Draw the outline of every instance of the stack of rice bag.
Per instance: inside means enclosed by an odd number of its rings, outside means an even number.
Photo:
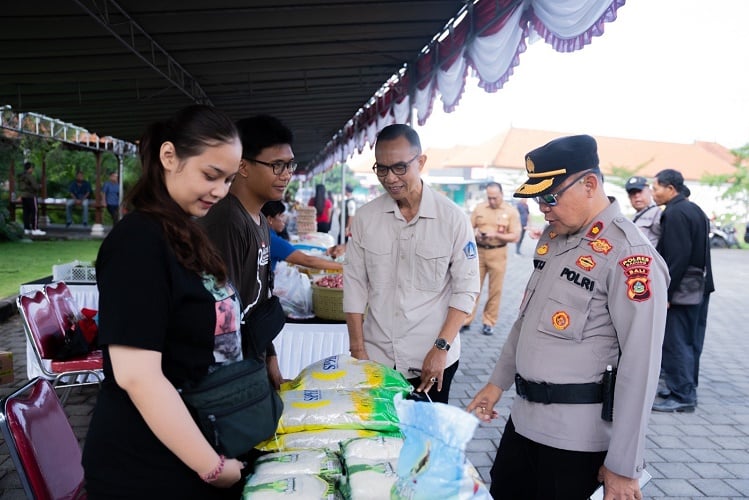
[[[245,500],[292,499],[296,498],[330,500],[370,500],[410,498],[470,499],[489,498],[475,495],[481,485],[476,472],[465,469],[465,445],[472,435],[478,420],[460,409],[446,405],[404,401],[403,396],[411,392],[412,388],[403,375],[392,369],[372,361],[362,361],[343,354],[323,359],[306,367],[297,378],[282,385],[281,390],[284,408],[276,436],[258,446],[260,450],[272,452],[259,458],[245,486],[243,496]],[[453,489],[441,482],[437,491],[426,488],[432,476],[448,462],[454,462],[448,479],[457,482]],[[421,419],[441,419],[440,410],[431,407],[444,407],[454,411],[445,422],[421,425]],[[441,433],[453,434],[452,428],[462,415],[466,420],[457,437],[444,442]],[[424,431],[433,433],[439,442],[425,443]],[[406,436],[412,435],[410,452],[403,440],[401,428]],[[417,485],[417,491],[399,487],[400,483]],[[455,495],[429,496],[433,493],[447,493],[454,490]],[[448,451],[452,445],[461,448],[456,452]],[[421,430],[414,435],[414,425]]]

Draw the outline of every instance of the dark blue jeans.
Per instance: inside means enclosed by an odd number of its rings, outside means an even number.
[[[699,360],[704,340],[704,329],[700,333],[699,322],[701,304],[688,306],[671,304],[667,314],[666,325],[662,351],[662,370],[666,384],[671,392],[671,397],[682,403],[692,404],[696,402],[697,375],[699,368]]]

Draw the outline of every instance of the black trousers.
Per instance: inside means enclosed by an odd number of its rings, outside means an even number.
[[[38,209],[36,197],[22,197],[22,207],[24,230],[33,230],[38,229]]]
[[[582,452],[557,449],[531,441],[517,433],[510,417],[503,433],[491,473],[491,485],[490,492],[495,500],[505,499],[510,500],[587,500],[599,485],[597,477],[599,469],[604,461],[607,452]]]
[[[443,373],[442,391],[437,391],[437,384],[432,385],[431,389],[427,393],[432,402],[438,402],[447,404],[449,399],[449,394],[451,383],[459,365],[459,360],[447,367],[446,367]],[[421,384],[421,377],[413,378],[407,380],[415,389]]]

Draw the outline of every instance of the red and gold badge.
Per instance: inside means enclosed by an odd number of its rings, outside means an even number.
[[[548,253],[548,248],[549,250],[548,244],[544,244],[540,246],[539,246],[537,250],[537,253],[540,255],[544,255]]]
[[[589,244],[593,250],[598,253],[602,253],[605,255],[609,253],[613,248],[611,244],[605,239],[601,238],[590,242]]]
[[[596,221],[592,226],[586,235],[586,237],[591,238],[595,238],[602,231],[604,226],[603,222],[600,221]]]
[[[555,329],[562,331],[566,329],[570,324],[570,319],[569,314],[565,311],[558,311],[553,314],[552,319],[552,323]]]
[[[627,295],[630,300],[637,301],[647,301],[651,296],[649,274],[652,257],[644,255],[631,255],[619,261],[619,265],[623,268],[624,273],[627,278],[626,282],[627,286]]]
[[[585,256],[580,256],[576,263],[577,266],[586,271],[591,271],[596,265],[596,263],[591,255],[587,255]]]

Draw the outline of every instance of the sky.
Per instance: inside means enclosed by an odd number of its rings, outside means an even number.
[[[472,78],[455,112],[446,115],[439,100],[435,102],[434,111],[424,127],[417,127],[424,147],[476,144],[497,135],[509,126],[554,131],[683,143],[702,141],[716,142],[728,148],[736,148],[749,143],[749,30],[744,26],[749,15],[749,0],[629,0],[618,12],[618,20],[605,24],[605,33],[581,50],[571,53],[558,53],[541,39],[529,45],[506,85],[494,94],[485,93]]]

